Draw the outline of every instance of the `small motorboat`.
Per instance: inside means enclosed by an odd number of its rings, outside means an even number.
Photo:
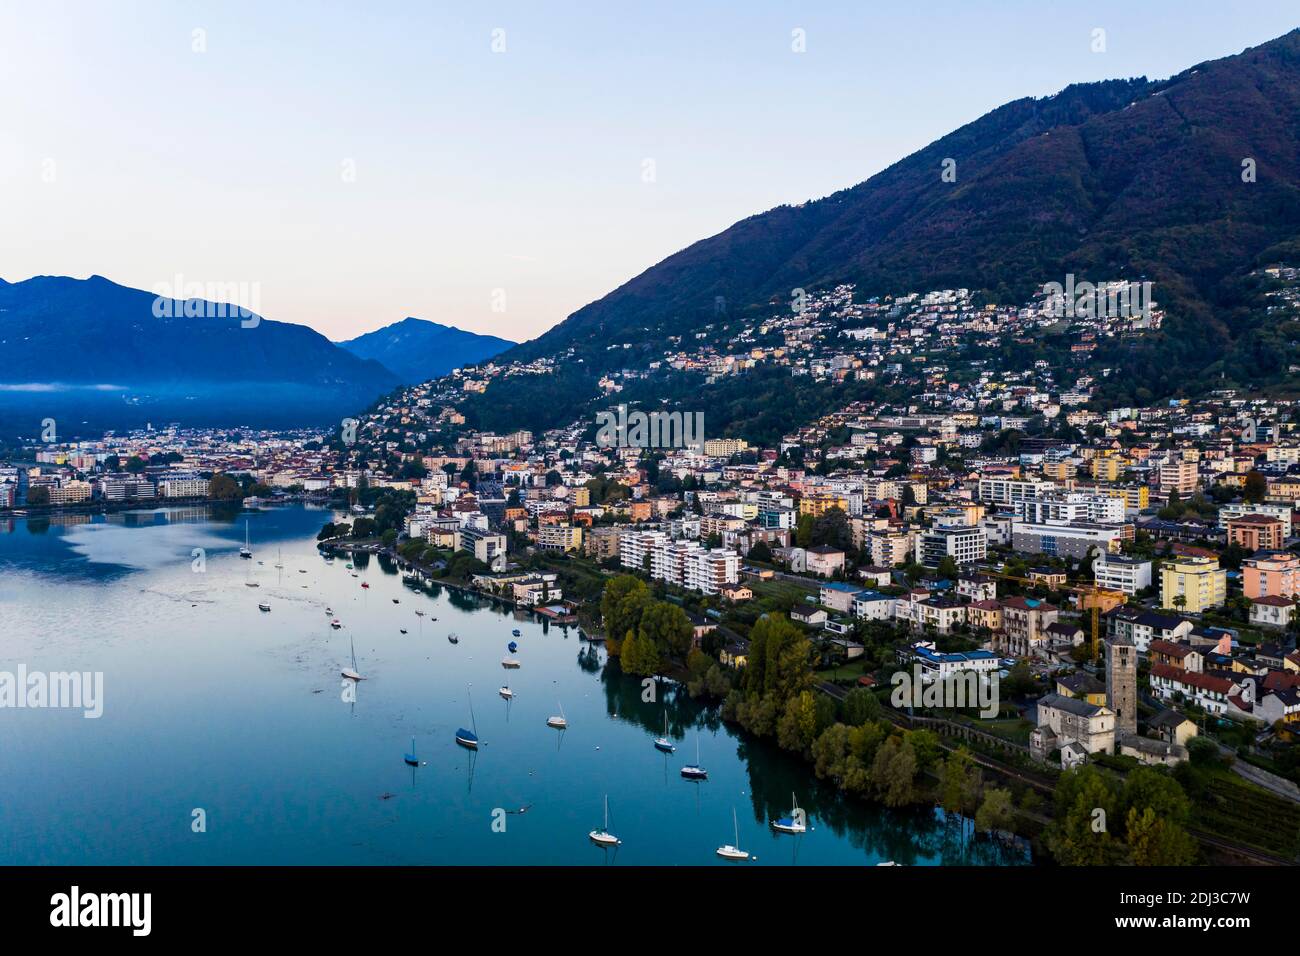
[[[409,632],[405,629],[399,629],[400,633],[404,635],[408,633]]]
[[[514,694],[513,690],[508,685],[504,685],[499,690],[499,695],[504,699],[509,700],[513,698]]]
[[[396,604],[400,603],[399,599],[395,598],[392,598],[392,603]]]
[[[508,652],[512,653],[516,652],[519,646],[513,641],[508,644]]]
[[[511,669],[518,669],[521,665],[520,660],[511,657],[507,657],[502,660],[502,668]]]
[[[270,612],[271,609],[268,603],[262,602],[264,603],[259,603],[259,607],[260,611],[265,612]]]
[[[417,610],[418,611],[415,611],[416,616],[422,617],[425,616],[425,612]]]
[[[369,584],[366,582],[362,582],[361,586],[364,590],[369,588]]]
[[[334,629],[340,629],[342,626],[340,621],[336,617],[331,621],[330,626]]]
[[[459,638],[456,633],[453,632],[448,634],[447,638],[450,644],[458,644]]]
[[[517,637],[521,637],[521,631],[518,629],[512,629],[512,636]]]
[[[246,586],[254,588],[260,587],[259,583],[251,581],[245,581]]]

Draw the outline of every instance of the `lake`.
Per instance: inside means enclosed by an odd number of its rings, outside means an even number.
[[[252,864],[727,865],[1016,864],[1028,862],[1027,851],[982,838],[962,842],[957,825],[929,807],[897,812],[844,798],[801,761],[732,727],[668,682],[655,702],[643,702],[641,681],[624,676],[578,634],[458,591],[409,583],[386,558],[324,561],[314,538],[331,511],[293,505],[251,512],[202,507],[133,511],[109,515],[0,519],[0,672],[103,672],[102,716],[89,720],[77,709],[0,708],[0,864]],[[789,814],[793,792],[808,815],[809,833],[795,838],[769,829],[769,820]],[[602,850],[586,834],[601,825],[606,794],[620,847]],[[714,850],[734,840],[733,809],[741,847],[757,856],[748,864],[727,863]],[[481,750],[471,753],[453,742],[457,727],[471,727],[471,702]],[[708,781],[686,781],[678,770],[695,759],[697,743]],[[665,755],[652,747],[666,714],[676,753]],[[501,667],[510,640],[518,641],[519,670]],[[354,647],[361,683],[341,679]],[[247,522],[254,558],[239,559]],[[563,708],[568,730],[545,726]],[[506,680],[517,696],[507,703],[497,692]],[[419,767],[403,763],[413,739]]]

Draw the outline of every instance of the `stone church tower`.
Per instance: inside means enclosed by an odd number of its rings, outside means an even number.
[[[1130,637],[1120,636],[1106,642],[1107,667],[1106,672],[1107,705],[1116,715],[1115,729],[1117,738],[1124,734],[1137,734],[1137,650]]]

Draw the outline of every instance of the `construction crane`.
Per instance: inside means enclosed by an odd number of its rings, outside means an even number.
[[[1091,585],[1068,585],[1053,586],[1043,581],[994,571],[985,571],[978,572],[1000,579],[1011,581],[1034,587],[1040,587],[1072,593],[1081,597],[1118,597],[1117,605],[1125,603],[1126,595],[1122,592]],[[1091,648],[1094,661],[1100,660],[1100,608],[1098,602],[1092,600],[1089,604],[1091,623]],[[1081,599],[1080,604],[1081,609],[1085,606]]]

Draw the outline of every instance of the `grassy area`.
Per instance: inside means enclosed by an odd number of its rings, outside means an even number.
[[[815,675],[824,680],[833,682],[842,681],[856,681],[858,677],[870,672],[861,658],[833,668],[818,670]]]
[[[817,592],[794,582],[776,579],[765,581],[749,581],[745,582],[754,594],[756,602],[762,602],[773,607],[796,603],[809,603],[811,597],[815,597]]]

